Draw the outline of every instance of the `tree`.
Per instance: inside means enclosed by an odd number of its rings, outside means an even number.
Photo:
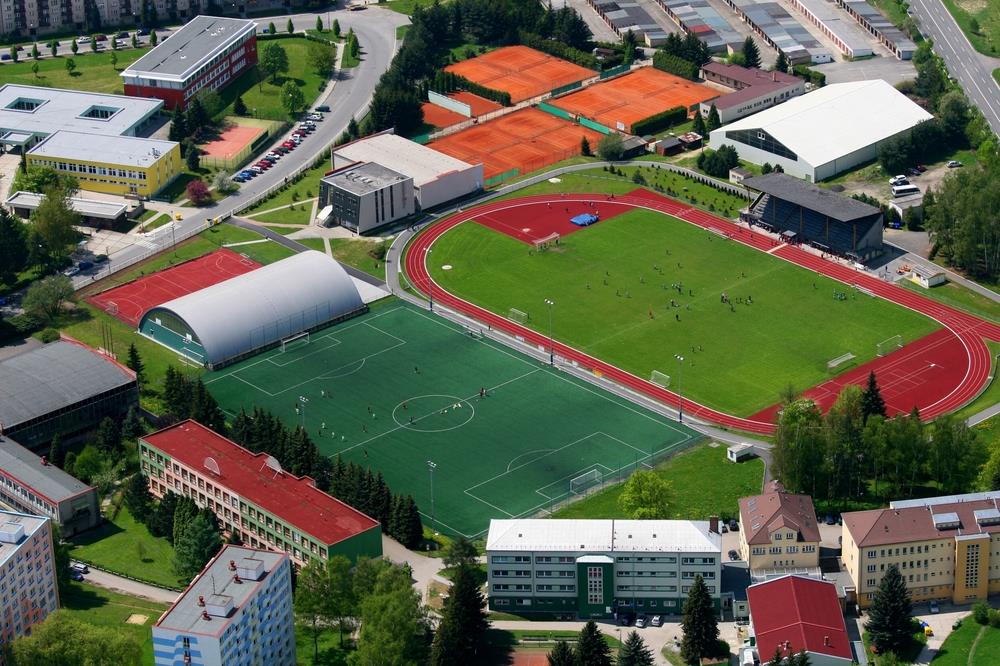
[[[136,410],[135,406],[130,406],[122,423],[121,429],[123,437],[133,441],[145,433],[145,426],[143,421]]]
[[[825,454],[825,438],[823,428],[823,415],[814,401],[807,399],[798,399],[784,407],[781,412],[775,437],[775,444],[772,450],[775,477],[791,492],[800,492],[818,497],[820,488],[825,490],[825,481],[823,465]]]
[[[622,645],[616,664],[616,666],[653,666],[654,662],[654,658],[652,650],[648,647],[640,636],[637,631],[633,630]]]
[[[146,477],[140,473],[134,473],[125,483],[123,498],[126,507],[131,515],[138,521],[145,524],[155,508]]]
[[[572,649],[566,641],[562,640],[558,640],[552,650],[548,655],[548,666],[576,666],[576,659]]]
[[[335,54],[334,47],[328,43],[310,41],[308,46],[307,59],[310,65],[319,75],[323,76],[332,71],[335,63]]]
[[[74,243],[78,236],[78,232],[74,229],[74,225],[79,224],[81,216],[72,209],[69,199],[73,192],[67,188],[53,186],[44,191],[44,195],[36,208],[30,216],[32,227],[42,238],[50,255],[54,257],[63,257],[68,254],[69,246]]]
[[[447,666],[479,663],[478,654],[479,645],[484,644],[489,623],[485,609],[485,600],[476,575],[474,565],[464,563],[459,565],[455,573],[449,595],[444,604],[443,616],[433,643],[431,653],[431,666]]]
[[[879,415],[883,417],[887,417],[885,404],[879,389],[874,371],[869,374],[867,385],[862,395],[861,401],[861,405],[864,421],[866,421],[870,416]]]
[[[117,456],[122,450],[122,438],[120,429],[118,423],[110,417],[104,417],[100,422],[93,441],[99,450],[110,456]]]
[[[605,640],[603,635],[594,620],[589,620],[585,626],[580,632],[576,647],[576,662],[578,666],[612,666],[612,660],[610,648]]]
[[[49,43],[50,53],[51,57],[56,57],[58,52],[58,44],[56,40],[54,40]]]
[[[781,50],[779,50],[775,65],[774,70],[778,72],[789,73],[789,62],[785,53]]]
[[[186,150],[185,140],[189,137],[191,133],[188,127],[186,114],[178,110],[174,112],[169,129],[168,136],[168,140],[182,143],[182,149]]]
[[[39,78],[38,77],[38,73],[40,69],[39,63],[37,62],[33,62],[32,65],[31,69],[35,79]]]
[[[190,391],[190,418],[221,434],[225,434],[225,417],[215,398],[207,390],[199,376],[189,383]],[[312,470],[293,470],[297,473],[304,473]]]
[[[403,500],[402,509],[402,522],[401,526],[402,532],[395,537],[408,548],[413,549],[419,547],[423,539],[423,527],[418,508],[412,496],[408,496]]]
[[[61,275],[54,275],[35,282],[29,286],[22,304],[26,312],[47,323],[56,318],[62,310],[63,305],[74,293],[72,282],[68,277]]]
[[[275,42],[269,42],[261,50],[258,66],[265,77],[270,76],[273,83],[276,83],[278,74],[283,73],[288,71],[289,65],[288,57],[285,49]]]
[[[942,492],[946,494],[955,494],[967,491],[988,459],[985,447],[978,437],[976,431],[968,426],[963,420],[957,419],[949,415],[936,419],[931,430],[929,463],[934,472],[934,478],[940,482]]]
[[[294,611],[297,624],[305,626],[312,638],[314,650],[312,659],[314,663],[318,661],[318,648],[319,638],[325,629],[325,622],[330,614],[331,592],[329,588],[329,581],[322,560],[315,558],[302,568],[297,577],[294,599]]]
[[[671,493],[670,483],[655,472],[650,470],[637,470],[627,481],[618,500],[619,509],[630,519],[643,520],[666,519],[670,517],[669,504]]]
[[[144,383],[144,365],[140,355],[134,343],[130,343],[127,355],[126,366],[133,371],[136,375],[137,382],[141,385]]]
[[[181,538],[184,532],[189,526],[199,512],[198,508],[194,500],[186,496],[178,496],[173,513],[173,520],[170,533],[168,538],[175,546]]]
[[[694,117],[692,131],[697,134],[703,137],[707,135],[705,120],[700,111],[696,111]]]
[[[27,233],[25,226],[20,220],[5,208],[0,208],[0,284],[13,284],[16,280],[17,274],[26,268],[28,256]]]
[[[751,37],[748,36],[745,40],[741,50],[744,58],[745,66],[751,68],[760,68],[761,64],[759,49]]]
[[[581,139],[581,155],[586,157],[592,155],[591,147],[589,141],[585,135]]]
[[[194,179],[188,183],[185,189],[186,196],[195,206],[201,206],[211,202],[213,197],[206,183],[201,179]]]
[[[700,575],[696,576],[684,604],[682,625],[683,635],[681,650],[682,659],[689,664],[699,664],[702,657],[712,657],[716,655],[719,635],[717,616],[706,584]]]
[[[341,28],[338,19],[334,19],[332,27],[332,31],[334,36],[339,39],[341,32]]]
[[[975,17],[970,17],[969,24],[969,30],[974,34],[980,34],[980,25],[978,21]]]
[[[239,95],[234,102],[233,109],[234,113],[239,116],[246,116],[248,112],[247,107],[243,100],[241,95]]]
[[[137,34],[133,33],[131,37],[131,47],[134,48],[138,48],[139,44]]]
[[[218,530],[214,528],[206,517],[199,514],[188,524],[174,544],[175,551],[174,568],[177,574],[185,579],[189,579],[198,574],[222,546],[222,541]]]
[[[360,52],[360,46],[356,35],[351,27],[346,38],[346,44],[347,52],[353,57],[358,57]]]
[[[890,564],[882,578],[873,598],[868,613],[868,620],[863,627],[869,632],[871,641],[880,653],[892,652],[898,655],[913,641],[913,625],[911,617],[912,606],[910,596],[903,578],[895,564]]]
[[[320,33],[324,32],[323,24],[321,16],[317,15],[316,20],[315,26],[315,30]]]
[[[705,128],[708,133],[710,133],[722,125],[718,110],[715,104],[711,104],[708,116],[706,120]]]
[[[38,60],[40,58],[40,54],[37,43],[33,43],[31,51],[31,56],[34,60]]]
[[[286,26],[286,30],[288,34],[293,34],[294,32],[294,27],[293,22],[291,18],[288,18]]]
[[[149,41],[150,45],[155,47],[157,45],[158,39],[155,29],[150,29]]]
[[[474,566],[477,560],[478,552],[474,544],[469,540],[463,536],[459,536],[450,542],[446,547],[443,559],[443,562],[446,568],[458,568],[462,566]]]
[[[9,52],[11,56],[11,60],[15,63],[17,63],[19,59],[19,53],[16,46],[10,46]]]
[[[114,71],[117,71],[118,57],[116,52],[112,51],[109,59],[111,64]]]
[[[50,523],[51,527],[51,535],[53,546],[53,557],[59,591],[63,593],[70,589],[70,545],[62,539],[62,528],[58,523],[54,521]]]
[[[92,52],[96,53],[99,49],[98,40],[96,39],[97,35],[91,35],[90,42],[90,47]]]
[[[360,603],[361,628],[356,650],[348,655],[347,663],[351,666],[381,666],[385,664],[396,666],[423,666],[427,660],[425,638],[427,630],[426,610],[421,606],[419,594],[413,590],[407,577],[406,586],[389,586],[377,583],[374,591],[366,596]]]
[[[74,56],[78,54],[79,48],[79,46],[76,39],[74,38],[71,42],[71,51]],[[69,69],[69,67],[66,68]]]
[[[149,513],[147,517],[147,527],[152,535],[156,537],[165,537],[172,541],[172,534],[174,519],[174,512],[178,503],[178,495],[172,492],[167,492]]]
[[[192,142],[186,150],[185,163],[188,170],[192,172],[197,172],[200,168],[200,149],[196,147]]]
[[[603,160],[608,161],[617,161],[622,159],[624,152],[622,136],[616,133],[612,133],[602,137],[598,142],[597,151],[598,156]]]
[[[282,86],[281,93],[281,101],[283,106],[289,114],[294,114],[305,105],[305,99],[301,90],[294,81],[289,80]]]
[[[88,483],[100,473],[104,466],[105,460],[98,448],[91,444],[87,444],[84,448],[75,458],[71,469],[69,463],[69,457],[67,454],[66,471],[84,482]]]
[[[112,52],[113,53],[118,50],[118,39],[114,37],[113,37],[108,41],[110,41]]]
[[[942,95],[938,102],[937,109],[937,115],[941,122],[945,135],[953,141],[966,142],[966,129],[970,122],[970,110],[968,101],[961,90],[953,90]]]
[[[179,419],[187,418],[190,413],[190,397],[185,377],[174,366],[168,366],[165,373],[162,397],[168,412]]]
[[[45,621],[31,627],[31,634],[17,639],[10,644],[11,662],[20,665],[51,664],[134,664],[142,662],[142,647],[137,638],[116,628],[99,626],[85,623],[72,617],[67,611],[58,610],[48,616]]]
[[[52,437],[48,457],[48,462],[57,467],[62,468],[65,461],[65,453],[61,441],[61,436],[57,433]]]
[[[268,33],[274,35],[272,34],[276,34],[276,27],[274,23],[273,22],[269,22],[268,27]]]
[[[622,38],[623,50],[623,64],[631,65],[636,60],[637,40],[635,33],[630,29],[625,32]]]
[[[74,73],[77,66],[73,58],[68,58],[65,62],[65,67],[68,73],[71,77],[75,75]]]

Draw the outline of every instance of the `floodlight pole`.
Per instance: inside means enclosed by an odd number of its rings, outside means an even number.
[[[434,483],[433,485],[434,474],[437,464],[431,460],[427,460],[430,477],[431,505],[431,522],[436,534],[437,531],[436,526],[434,491]]]
[[[550,362],[550,366],[554,366],[554,348],[553,325],[553,311],[554,301],[546,298],[543,302],[548,306],[549,322]]]
[[[304,396],[300,395],[298,399],[301,405],[300,409],[301,413],[301,418],[302,428],[305,429],[305,406],[310,400]]]
[[[682,374],[684,358],[683,356],[675,354],[675,357],[679,363],[678,378],[678,390],[677,390],[679,401],[679,422],[683,423],[683,406],[682,383]]]

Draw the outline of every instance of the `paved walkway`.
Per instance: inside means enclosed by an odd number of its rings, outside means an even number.
[[[383,555],[385,559],[397,564],[408,564],[411,569],[415,587],[422,597],[423,602],[427,603],[429,599],[429,586],[432,581],[450,585],[449,581],[440,575],[440,571],[444,567],[442,559],[429,557],[408,549],[398,542],[383,534],[382,539]]]
[[[139,597],[166,604],[172,604],[178,598],[179,593],[128,579],[112,574],[91,568],[89,573],[84,576],[86,582],[107,589],[125,594]]]

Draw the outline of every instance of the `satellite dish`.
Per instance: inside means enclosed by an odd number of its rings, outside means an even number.
[[[202,465],[208,470],[217,476],[221,476],[221,472],[218,463],[211,457],[206,457]]]
[[[265,460],[264,465],[274,471],[276,475],[281,474],[283,471],[279,462],[277,459],[270,455],[269,454]]]

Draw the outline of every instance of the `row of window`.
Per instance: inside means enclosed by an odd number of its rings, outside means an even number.
[[[907,546],[892,548],[882,548],[877,551],[874,549],[867,550],[867,557],[871,559],[878,557],[889,557],[910,554],[917,554],[930,552],[930,548],[937,549],[938,545],[936,542],[932,544],[924,544],[913,546],[909,546],[907,551]]]
[[[52,517],[56,517],[56,507],[6,476],[0,476],[0,499],[9,504],[15,504],[19,508],[33,513],[40,512]]]
[[[42,159],[32,159],[32,163],[37,165],[50,167],[59,171],[63,171],[76,174],[92,174],[144,181],[146,180],[146,172],[132,169],[121,169],[117,168],[74,163]]]
[[[627,563],[631,562],[642,563],[658,563],[677,564],[677,556],[619,556],[614,559],[619,563]],[[531,563],[533,557],[529,555],[492,555],[489,562],[497,564],[504,563],[526,564]],[[535,556],[535,563],[550,563],[571,564],[575,562],[575,556]],[[717,560],[713,557],[683,557],[682,564],[690,565],[714,565]]]
[[[796,554],[800,552],[800,546],[787,546],[783,548],[779,546],[763,547],[765,546],[754,546],[751,551],[752,555],[763,555],[765,554],[776,555],[784,553],[791,554]],[[801,547],[801,553],[812,553],[816,552],[816,545],[806,545]]]

